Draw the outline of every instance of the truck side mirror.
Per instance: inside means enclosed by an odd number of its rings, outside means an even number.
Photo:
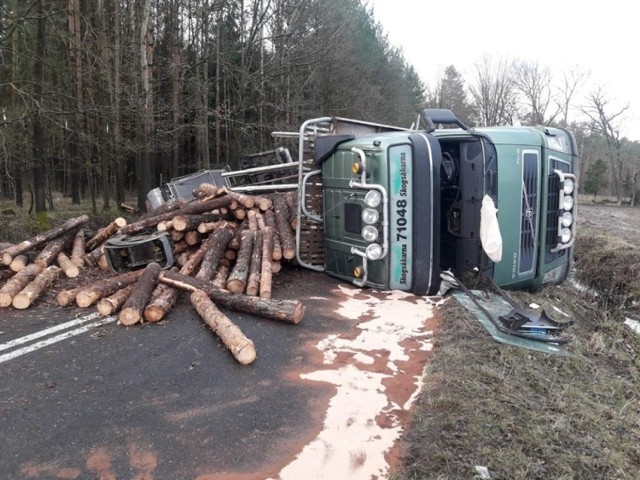
[[[456,125],[464,130],[469,130],[469,127],[465,125],[462,121],[458,119],[452,111],[448,109],[423,109],[420,116],[427,126],[427,132],[429,133],[434,132],[436,124],[452,124]]]

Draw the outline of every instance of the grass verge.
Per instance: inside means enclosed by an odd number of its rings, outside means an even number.
[[[444,307],[432,358],[425,378],[426,384],[416,405],[412,425],[403,439],[403,464],[393,479],[455,479],[478,478],[475,466],[487,466],[492,479],[640,479],[640,337],[623,324],[622,308],[631,305],[640,288],[638,249],[613,238],[594,236],[592,232],[581,232],[582,236],[575,252],[581,283],[601,289],[599,295],[576,289],[568,282],[561,286],[547,288],[534,294],[519,292],[515,295],[525,306],[534,301],[552,313],[555,305],[577,321],[570,329],[572,358],[563,358],[498,344],[486,332],[475,318],[451,298]]]

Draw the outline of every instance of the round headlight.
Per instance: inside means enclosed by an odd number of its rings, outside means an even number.
[[[365,195],[364,202],[368,207],[375,208],[379,206],[381,202],[382,198],[381,193],[376,190],[371,190]]]
[[[370,225],[363,227],[361,234],[364,239],[368,242],[372,242],[378,239],[378,229]]]
[[[373,224],[377,222],[379,218],[379,215],[378,211],[370,208],[366,208],[362,213],[362,219],[365,223],[369,224]]]
[[[573,216],[571,212],[566,211],[562,214],[561,221],[563,227],[570,227],[573,222]]]
[[[570,195],[574,190],[574,182],[573,180],[569,178],[565,178],[563,192],[564,190],[565,195]]]
[[[366,248],[365,253],[368,259],[371,260],[376,260],[380,258],[382,254],[382,248],[379,244],[373,243]]]
[[[572,231],[568,228],[564,228],[560,230],[560,234],[562,243],[566,243],[570,241],[572,236]]]
[[[565,195],[563,199],[563,206],[564,210],[568,211],[572,209],[574,204],[573,196]]]

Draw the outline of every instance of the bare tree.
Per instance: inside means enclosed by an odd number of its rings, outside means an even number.
[[[527,123],[533,125],[547,124],[553,121],[553,117],[549,119],[546,118],[546,113],[551,100],[551,75],[549,66],[542,66],[536,61],[527,61],[519,60],[514,63],[513,68],[515,85],[523,97],[528,108],[528,112],[523,116],[523,120]]]
[[[472,106],[476,124],[481,126],[498,125],[509,125],[513,123],[517,113],[517,92],[514,78],[512,62],[504,58],[494,59],[486,54],[480,61],[475,64],[475,70],[472,80],[469,84],[469,89],[472,99]]]
[[[592,122],[592,129],[599,134],[605,139],[607,147],[606,155],[611,163],[618,207],[622,204],[623,191],[625,176],[625,157],[621,152],[627,139],[621,135],[620,124],[623,115],[630,105],[611,111],[610,101],[603,87],[598,87],[587,96],[588,104],[582,107],[581,110]]]
[[[576,95],[579,91],[582,85],[589,75],[585,70],[578,66],[574,66],[569,72],[565,71],[562,76],[562,82],[557,89],[558,90],[556,101],[559,111],[562,116],[561,125],[566,127],[568,124],[568,118],[572,103]]]

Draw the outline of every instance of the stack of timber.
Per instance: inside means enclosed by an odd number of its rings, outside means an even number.
[[[59,285],[56,301],[62,307],[73,305],[82,308],[95,307],[101,315],[118,315],[118,323],[127,326],[145,323],[154,324],[166,317],[182,292],[188,292],[191,303],[202,319],[219,337],[241,364],[251,364],[256,358],[256,347],[220,309],[230,309],[294,325],[300,323],[305,307],[298,301],[272,299],[272,277],[280,272],[282,263],[295,259],[296,199],[291,194],[245,195],[204,183],[193,192],[195,199],[189,203],[174,202],[147,213],[130,223],[123,218],[117,218],[87,239],[82,227],[88,220],[87,216],[71,219],[55,229],[15,245],[0,245],[2,265],[10,271],[0,285],[0,307],[28,308],[56,282],[62,283],[63,274],[73,286]],[[103,249],[105,242],[114,235],[135,235],[150,233],[155,230],[165,232],[172,238],[175,266],[169,270],[162,270],[158,264],[152,262],[142,269],[116,274],[109,272]]]

